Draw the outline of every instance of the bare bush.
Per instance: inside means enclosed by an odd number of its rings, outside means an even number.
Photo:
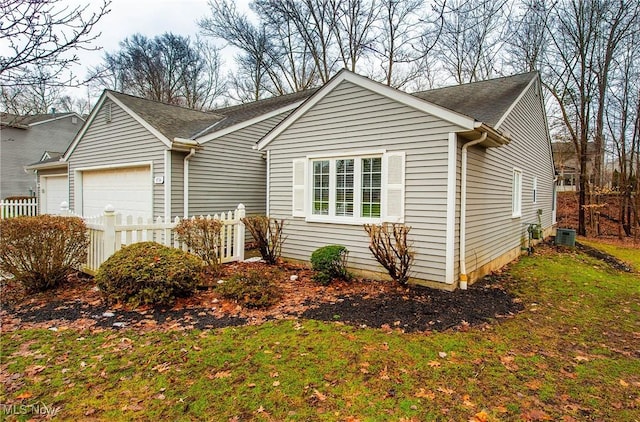
[[[402,224],[396,224],[384,223],[380,225],[365,224],[364,228],[370,238],[369,248],[376,259],[387,271],[393,280],[404,286],[408,283],[410,269],[415,255],[408,241],[408,234],[411,228]]]
[[[251,233],[254,239],[262,257],[265,262],[272,265],[276,263],[281,254],[281,248],[286,238],[283,235],[284,220],[279,220],[263,216],[242,217],[242,221]]]
[[[180,241],[185,243],[192,253],[201,258],[215,274],[220,268],[221,234],[223,223],[215,218],[201,218],[182,219],[176,227],[175,231]]]
[[[67,280],[67,275],[78,268],[86,262],[87,248],[89,242],[85,223],[82,219],[74,217],[64,217],[44,215],[31,217],[19,217],[0,220],[0,271],[11,274],[29,291],[41,291],[59,286]]]

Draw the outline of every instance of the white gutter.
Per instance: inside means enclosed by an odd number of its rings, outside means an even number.
[[[191,148],[189,153],[184,157],[183,172],[183,188],[184,196],[183,200],[184,204],[184,218],[188,217],[189,213],[189,161],[192,156],[196,153],[196,148]]]
[[[462,146],[461,157],[461,194],[460,217],[460,236],[459,245],[460,249],[459,253],[460,279],[460,289],[466,290],[468,278],[466,268],[466,202],[467,180],[467,151],[469,147],[476,145],[486,140],[487,136],[487,132],[483,132],[480,138],[476,140],[467,143]]]

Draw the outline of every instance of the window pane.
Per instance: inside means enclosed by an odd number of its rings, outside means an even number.
[[[329,188],[329,160],[324,160],[322,161],[315,161],[313,164],[313,200],[312,213],[318,215],[324,215],[328,214]]]
[[[353,196],[354,186],[353,182],[354,178],[354,159],[347,159],[345,160],[336,160],[336,195],[335,214],[338,216],[353,216]]]
[[[372,218],[380,217],[381,201],[381,174],[382,170],[381,163],[381,158],[368,158],[362,159],[362,184],[361,188],[362,192],[362,217],[368,217]]]

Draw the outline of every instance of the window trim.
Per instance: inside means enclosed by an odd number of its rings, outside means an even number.
[[[521,169],[514,167],[512,173],[512,218],[517,218],[522,217],[522,185],[523,173]]]
[[[532,180],[532,196],[533,194],[532,202],[533,204],[537,204],[538,200],[538,179],[535,175]]]
[[[305,222],[314,222],[344,224],[351,225],[374,224],[380,224],[383,220],[384,198],[382,194],[385,189],[385,184],[384,175],[387,170],[385,167],[384,152],[381,150],[372,150],[370,151],[359,151],[321,155],[311,155],[307,156],[307,178],[310,182],[306,184],[306,188],[307,194],[305,199],[307,212],[306,211]],[[381,179],[380,188],[381,190],[380,217],[362,217],[362,160],[368,158],[380,158],[381,162]],[[336,161],[354,159],[354,203],[353,216],[342,216],[336,215]],[[317,214],[313,214],[313,163],[319,161],[329,161],[329,214],[325,215]]]

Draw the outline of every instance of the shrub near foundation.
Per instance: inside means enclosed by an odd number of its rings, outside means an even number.
[[[175,248],[171,248],[155,242],[140,242],[122,248],[101,265],[95,278],[98,287],[102,292],[107,303],[124,302],[134,305],[142,304],[165,305],[173,303],[176,298],[188,296],[194,292],[197,286],[205,264],[199,257]]]
[[[333,279],[349,280],[349,276],[347,269],[347,262],[348,252],[347,248],[341,245],[328,245],[315,250],[311,255],[310,260],[313,270],[317,272],[313,277],[314,281],[318,282],[324,285],[330,284]]]
[[[65,217],[45,215],[30,217],[22,217],[0,220],[0,271],[13,275],[16,281],[22,284],[27,291],[41,291],[59,286],[65,282],[69,274],[79,268],[86,261],[88,241],[86,226],[81,218],[73,217]]]

